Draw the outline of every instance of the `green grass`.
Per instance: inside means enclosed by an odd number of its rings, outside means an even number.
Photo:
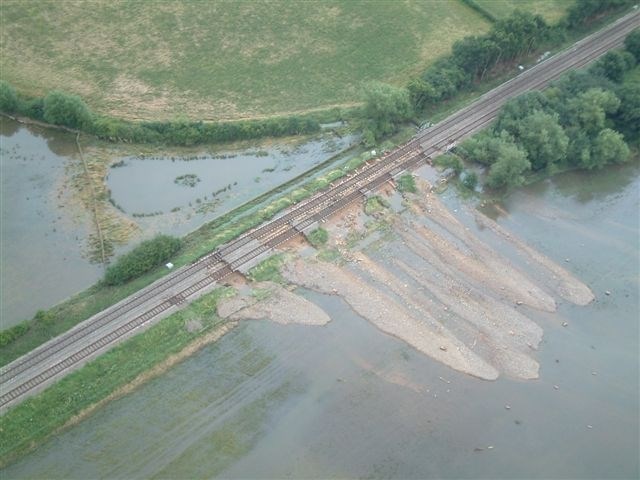
[[[173,314],[148,330],[128,340],[69,375],[37,395],[24,401],[3,415],[0,433],[0,468],[40,443],[82,410],[103,399],[120,387],[130,382],[140,374],[148,370],[171,355],[179,352],[193,340],[223,322],[216,315],[217,300],[232,293],[232,289],[220,288],[200,298],[184,309]],[[189,332],[185,324],[190,320],[197,320],[204,328],[198,332]]]
[[[2,0],[0,20],[0,69],[3,78],[28,95],[41,95],[53,88],[63,89],[82,96],[94,111],[128,119],[163,119],[179,117],[201,119],[236,119],[324,109],[333,106],[350,106],[360,101],[359,88],[363,81],[376,80],[403,85],[439,56],[447,53],[454,41],[467,35],[485,32],[490,26],[478,13],[458,2],[360,1],[291,2],[287,0],[241,2],[217,0],[209,2],[158,2],[124,1],[83,3],[78,2]]]
[[[257,282],[268,281],[283,283],[284,280],[280,272],[280,268],[284,261],[284,254],[276,254],[264,260],[248,271],[248,277],[252,280]]]
[[[397,179],[397,189],[401,192],[417,193],[417,190],[415,180],[412,174],[406,174]]]
[[[321,227],[319,227],[308,234],[307,237],[308,241],[316,248],[319,248],[327,243],[329,236],[327,230]]]
[[[383,211],[389,207],[388,201],[377,195],[375,195],[368,198],[365,204],[364,210],[367,215],[374,215]]]
[[[573,0],[473,0],[477,5],[486,11],[495,18],[500,19],[507,17],[516,9],[529,11],[535,14],[539,14],[547,21],[551,23],[556,23],[563,17],[569,7],[573,2]]]

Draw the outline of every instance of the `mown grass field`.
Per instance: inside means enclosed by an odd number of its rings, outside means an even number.
[[[573,2],[573,0],[475,0],[475,3],[498,19],[506,17],[512,13],[515,9],[525,10],[543,16],[547,22],[552,23],[558,22]]]
[[[359,101],[359,88],[364,81],[379,80],[402,85],[436,58],[448,52],[453,42],[466,35],[482,33],[489,28],[488,22],[472,9],[457,0],[441,1],[403,1],[399,0],[298,2],[279,0],[270,2],[214,0],[205,2],[98,1],[4,0],[0,4],[0,75],[23,93],[41,95],[53,88],[63,89],[83,96],[93,110],[128,119],[241,119],[351,105]]]

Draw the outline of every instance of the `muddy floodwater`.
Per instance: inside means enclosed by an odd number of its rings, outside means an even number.
[[[90,285],[99,278],[102,272],[101,266],[90,263],[83,255],[83,244],[90,230],[90,218],[74,207],[65,172],[75,160],[76,147],[72,136],[44,129],[30,129],[8,119],[0,119],[1,208],[0,229],[1,268],[0,309],[1,328],[6,328],[33,316],[38,309],[45,309]]]
[[[298,176],[342,151],[355,141],[355,137],[350,135],[341,137],[328,133],[299,145],[277,144],[259,149],[249,149],[242,151],[228,151],[215,154],[198,154],[186,157],[129,157],[120,159],[110,169],[107,180],[112,202],[128,216],[140,224],[145,230],[176,235],[182,235],[242,204]]]
[[[559,300],[556,313],[528,310],[530,316],[545,332],[537,350],[531,353],[540,366],[536,380],[515,380],[506,374],[493,381],[482,380],[456,371],[428,357],[359,317],[340,297],[298,289],[298,293],[326,311],[333,320],[324,326],[282,325],[265,321],[246,321],[217,342],[130,395],[108,405],[87,420],[50,441],[3,472],[5,478],[332,478],[638,478],[639,373],[638,362],[639,195],[640,171],[637,164],[593,173],[569,173],[515,192],[502,204],[483,211],[588,285],[597,299],[583,307]],[[461,222],[489,243],[491,237],[453,192],[446,192],[442,199]],[[385,243],[373,242],[365,253],[375,260],[385,257]]]

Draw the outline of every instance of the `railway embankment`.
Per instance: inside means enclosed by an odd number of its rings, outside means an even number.
[[[295,264],[289,264],[282,274],[292,282],[342,296],[382,331],[398,337],[418,350],[452,367],[486,379],[495,378],[502,372],[522,378],[534,378],[538,371],[529,360],[523,345],[532,350],[536,348],[536,328],[523,320],[520,330],[508,330],[505,338],[514,337],[510,347],[502,347],[505,325],[491,336],[485,323],[475,324],[472,319],[482,314],[479,306],[491,304],[492,299],[512,309],[523,306],[547,311],[554,309],[554,297],[560,294],[538,285],[545,300],[540,304],[532,304],[527,298],[519,299],[520,291],[504,292],[502,283],[487,296],[477,284],[486,284],[484,274],[460,269],[461,261],[450,267],[445,260],[450,256],[469,254],[463,247],[457,252],[444,250],[447,244],[435,238],[403,237],[418,219],[396,219],[393,223],[403,246],[414,246],[404,253],[446,280],[444,291],[422,280],[407,267],[415,263],[404,261],[404,272],[424,289],[431,289],[428,297],[411,299],[415,308],[396,307],[396,297],[408,299],[402,289],[407,280],[364,256],[341,254],[338,246],[337,266],[332,262],[319,263],[304,275],[296,276]],[[637,24],[637,14],[629,24],[617,24],[616,36],[605,41],[599,37],[579,51],[574,50],[556,63],[545,64],[535,73],[533,68],[517,81],[510,82],[463,111],[422,134],[383,159],[364,166],[323,193],[306,198],[299,206],[226,246],[230,250],[214,252],[174,275],[179,275],[195,265],[198,271],[222,272],[226,268],[230,273],[300,234],[320,220],[336,214],[384,184],[393,181],[394,176],[423,164],[429,157],[445,150],[451,143],[480,129],[490,121],[505,98],[532,88],[542,88],[568,68],[582,66],[606,50],[619,44],[625,29]],[[8,449],[0,452],[3,457],[15,449],[8,433],[33,424],[19,445],[26,450],[35,437],[41,440],[74,415],[79,407],[63,408],[77,396],[94,394],[89,403],[112,393],[117,387],[102,388],[83,382],[115,372],[121,375],[121,383],[129,382],[144,369],[166,357],[149,358],[148,363],[140,362],[126,372],[126,365],[103,364],[99,362],[120,355],[135,363],[135,356],[125,352],[123,344],[63,380],[43,393],[10,410],[5,419],[14,424],[2,432],[2,444]],[[158,345],[184,338],[184,346],[195,338],[203,319],[184,316],[188,309],[174,314],[172,322],[161,322],[143,335],[128,340],[141,345],[150,338],[157,341],[148,355],[158,354]],[[439,327],[437,312],[428,312],[427,305],[437,300],[444,304],[441,310],[448,312],[454,308],[442,301],[453,289],[462,293],[452,296],[457,303],[466,292],[476,292],[478,298],[475,304],[451,313],[455,331]],[[369,292],[381,299],[380,310],[372,311],[361,292]],[[374,286],[376,277],[384,277],[395,290],[380,293],[380,287]],[[191,305],[206,305],[210,312],[217,297],[212,293]],[[430,326],[421,324],[414,311],[426,311],[434,321]],[[216,254],[237,253],[241,247],[246,250],[230,264]],[[432,257],[417,246],[424,240],[429,241],[437,253]],[[209,280],[196,288],[205,278],[184,288],[195,293],[214,282]],[[160,296],[159,300],[177,305],[186,299],[173,294],[169,299]],[[337,178],[311,182],[318,192]],[[50,415],[53,404],[60,404],[60,417]],[[361,291],[354,292],[349,291],[353,282],[359,282]],[[351,259],[356,263],[352,268],[339,263]],[[568,282],[584,291],[576,278]],[[46,411],[52,421],[40,422]],[[505,266],[492,264],[493,273]],[[393,322],[394,315],[401,319],[400,325]],[[162,355],[175,351],[167,347]],[[138,314],[147,315],[154,307]],[[211,275],[214,280],[226,277]],[[498,326],[496,319],[490,326]],[[157,332],[154,339],[150,332]]]

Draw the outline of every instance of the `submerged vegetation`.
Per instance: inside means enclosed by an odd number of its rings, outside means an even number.
[[[195,174],[186,174],[178,176],[174,179],[174,183],[184,186],[190,187],[194,187],[202,180]]]

